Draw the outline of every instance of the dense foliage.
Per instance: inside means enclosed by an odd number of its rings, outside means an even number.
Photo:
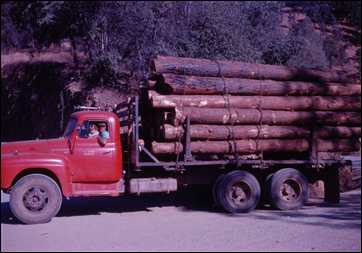
[[[281,64],[314,68],[326,68],[337,58],[344,57],[336,54],[336,41],[326,39],[313,29],[313,24],[320,24],[322,28],[329,24],[334,24],[338,18],[360,26],[360,2],[295,1],[285,2],[200,2],[185,1],[175,2],[170,1],[158,2],[154,1],[134,2],[119,1],[114,2],[50,1],[31,1],[17,2],[2,2],[1,18],[2,24],[1,34],[2,48],[41,48],[69,39],[74,47],[87,50],[95,67],[102,69],[89,79],[97,82],[100,78],[99,73],[116,75],[118,63],[123,63],[144,77],[147,73],[149,60],[153,55],[160,54],[219,59],[231,59],[262,63]],[[301,22],[289,21],[290,28],[283,30],[282,20],[286,15],[286,7],[303,13],[308,16]],[[114,78],[106,77],[110,84],[114,83]],[[113,68],[113,70],[102,71],[106,68]]]

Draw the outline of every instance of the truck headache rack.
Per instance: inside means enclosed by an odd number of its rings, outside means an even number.
[[[74,106],[74,111],[101,111],[101,108],[99,107],[83,106]]]

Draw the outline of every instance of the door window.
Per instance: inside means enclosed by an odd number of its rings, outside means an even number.
[[[82,138],[86,139],[87,138],[95,138],[99,136],[102,138],[109,138],[109,127],[107,122],[105,121],[97,121],[87,120],[86,122],[85,120],[81,126],[79,133],[79,137]]]

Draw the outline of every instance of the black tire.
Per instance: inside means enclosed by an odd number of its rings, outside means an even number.
[[[50,177],[40,174],[33,174],[21,178],[12,188],[10,194],[10,208],[15,217],[25,224],[47,223],[59,212],[62,202],[62,193],[57,183]]]
[[[217,192],[219,187],[219,185],[224,178],[225,176],[225,174],[221,174],[216,180],[213,185],[212,193],[213,195],[213,200],[216,207],[220,208],[221,206],[220,202],[219,201],[217,196]]]
[[[268,188],[270,186],[272,177],[273,177],[274,173],[269,174],[266,178],[265,181],[265,182]]]
[[[281,210],[292,210],[301,208],[305,203],[308,199],[308,182],[306,178],[302,173],[295,169],[291,168],[286,168],[278,171],[273,175],[268,183],[268,188],[269,198],[272,205],[274,207]]]
[[[257,179],[253,175],[248,172],[244,171],[234,171],[225,175],[218,185],[216,191],[216,198],[221,207],[226,211],[232,213],[243,213],[248,212],[254,209],[257,205],[260,199],[261,191],[259,183]]]
[[[274,173],[271,173],[267,175],[263,181],[264,181],[264,183],[261,187],[261,198],[259,202],[259,207],[262,208],[267,204],[270,204],[269,194],[268,190],[269,192],[270,187],[271,179]]]

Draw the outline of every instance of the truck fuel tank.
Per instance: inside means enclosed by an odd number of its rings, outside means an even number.
[[[174,178],[135,178],[130,180],[129,187],[129,192],[131,193],[135,193],[139,195],[141,193],[151,193],[162,192],[166,192],[168,193],[173,191],[177,191],[177,180]]]

